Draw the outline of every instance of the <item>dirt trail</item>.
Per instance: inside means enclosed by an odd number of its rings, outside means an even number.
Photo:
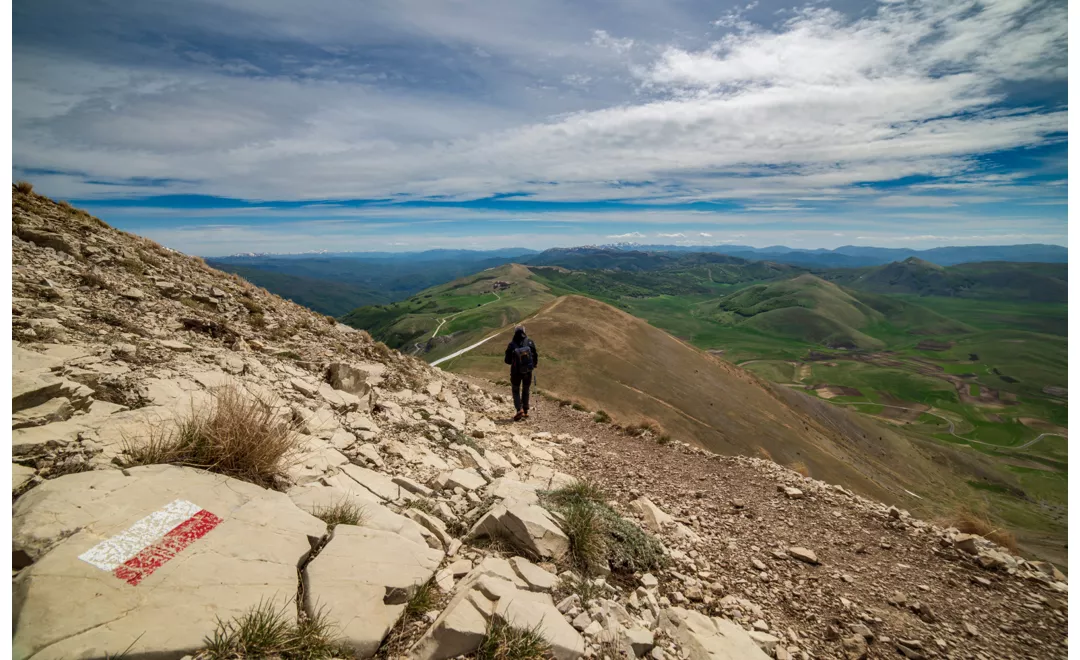
[[[1014,446],[1003,445],[967,438],[956,433],[954,422],[946,416],[933,412],[933,409],[923,410],[907,407],[866,402],[831,402],[835,405],[848,405],[852,406],[865,405],[876,405],[887,408],[925,413],[943,420],[948,424],[948,433],[958,439],[968,443],[974,443],[1000,449],[1022,450],[1033,445],[1043,438],[1049,436],[1061,437],[1067,440],[1067,435],[1056,433],[1043,433],[1022,445]]]

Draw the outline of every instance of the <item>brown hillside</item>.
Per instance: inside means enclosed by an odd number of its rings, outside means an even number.
[[[957,472],[972,473],[986,469],[977,458],[954,456],[946,449],[916,446],[907,438],[862,416],[819,403],[795,391],[780,391],[746,371],[687,344],[637,318],[601,302],[578,296],[563,296],[526,321],[527,329],[539,346],[540,356],[536,387],[557,397],[579,401],[592,410],[603,409],[624,426],[644,420],[656,422],[670,436],[725,455],[765,455],[786,466],[804,462],[813,477],[848,486],[868,496],[925,510],[951,506],[954,498],[963,498],[962,478],[940,464],[951,463]],[[502,356],[513,329],[507,327],[499,336],[443,367],[496,380],[508,378]],[[950,453],[950,460],[942,460],[941,453]]]

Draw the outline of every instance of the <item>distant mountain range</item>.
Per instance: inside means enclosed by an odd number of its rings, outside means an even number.
[[[997,261],[1022,262],[1067,263],[1068,248],[1056,245],[1034,244],[999,246],[966,246],[942,247],[923,250],[861,246],[844,246],[833,249],[797,249],[784,246],[771,246],[760,248],[742,245],[695,246],[649,245],[623,243],[591,248],[654,252],[696,252],[719,253],[751,260],[762,260],[806,266],[831,267],[854,267],[880,265],[913,257],[944,266],[966,263]]]
[[[799,250],[781,246],[758,248],[740,245],[692,246],[622,244],[551,249],[540,252],[519,246],[486,251],[438,249],[419,252],[374,252],[237,255],[206,259],[214,268],[237,273],[265,288],[325,314],[340,316],[358,307],[403,300],[427,288],[512,262],[535,266],[555,266],[577,270],[637,272],[699,267],[701,276],[713,282],[753,279],[767,280],[784,275],[784,269],[794,267],[821,273],[831,269],[865,269],[913,258],[939,265],[998,262],[1067,264],[1067,248],[1052,245],[970,246],[918,250],[849,246],[828,250]],[[899,277],[889,273],[871,280],[876,290],[895,292],[897,280],[923,295],[932,290],[935,295],[972,295],[954,292],[973,288],[969,281],[955,273],[944,279],[936,275]],[[1025,278],[1011,289],[1032,291],[1036,299],[1059,299],[1063,284],[1051,281],[1052,286],[1044,289],[1042,280],[1019,273],[999,272],[992,288],[999,290],[1016,274]],[[844,284],[867,273],[821,275]],[[657,283],[650,281],[646,288],[655,290]],[[624,278],[618,288],[631,286]],[[1060,280],[1056,270],[1047,274]]]

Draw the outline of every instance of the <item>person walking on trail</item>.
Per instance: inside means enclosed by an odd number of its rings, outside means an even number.
[[[510,377],[514,403],[516,411],[515,421],[528,418],[530,388],[532,381],[532,373],[538,362],[538,354],[535,344],[526,334],[524,326],[519,325],[515,329],[514,337],[509,343],[506,349],[504,361],[511,367]]]

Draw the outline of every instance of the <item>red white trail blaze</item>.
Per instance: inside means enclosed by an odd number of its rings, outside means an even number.
[[[185,500],[176,500],[136,522],[125,531],[87,550],[79,558],[103,570],[111,572],[117,577],[134,586],[193,543],[204,536],[222,522],[219,517]]]

